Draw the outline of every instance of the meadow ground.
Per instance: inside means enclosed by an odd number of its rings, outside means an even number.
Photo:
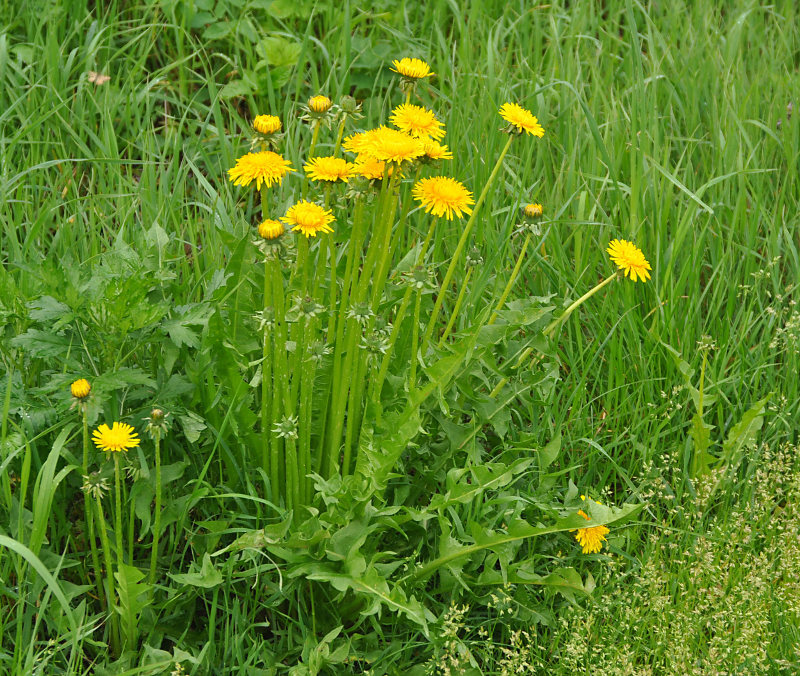
[[[7,674],[678,674],[792,674],[800,672],[800,377],[800,18],[796,2],[606,2],[262,0],[0,1],[0,673]],[[423,59],[434,75],[395,62],[406,57]],[[355,136],[380,124],[421,135],[392,132]],[[616,257],[607,252],[612,240],[633,242]],[[647,274],[636,282],[616,271],[621,267]]]

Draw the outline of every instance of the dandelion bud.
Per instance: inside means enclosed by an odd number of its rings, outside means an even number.
[[[90,383],[85,379],[78,379],[71,384],[70,389],[72,396],[78,399],[83,399],[88,396],[91,390]]]
[[[280,221],[272,219],[267,219],[258,226],[258,232],[261,237],[266,240],[272,240],[281,236],[285,231],[285,226]]]
[[[523,215],[528,218],[532,219],[541,217],[543,214],[543,209],[542,205],[537,203],[528,204],[523,207]]]
[[[351,96],[347,95],[342,98],[340,104],[341,110],[346,114],[351,115],[359,111],[360,107],[355,98]]]
[[[327,112],[332,107],[332,100],[322,94],[309,98],[308,105],[309,109],[314,112],[320,114]]]
[[[276,133],[281,129],[281,122],[278,117],[270,115],[257,115],[253,121],[253,126],[256,131],[262,134],[269,135]]]

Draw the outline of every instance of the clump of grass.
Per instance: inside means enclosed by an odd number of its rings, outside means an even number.
[[[717,478],[708,475],[699,485],[694,505],[679,510],[672,499],[664,502],[670,525],[652,529],[641,567],[621,557],[613,557],[603,571],[593,601],[584,607],[571,607],[562,614],[553,641],[555,656],[562,673],[598,672],[622,676],[658,674],[767,673],[797,670],[798,664],[791,656],[800,637],[797,627],[800,616],[800,549],[796,526],[800,513],[800,448],[787,442],[776,448],[761,447],[756,456],[757,463],[742,498],[709,505],[705,500]]]

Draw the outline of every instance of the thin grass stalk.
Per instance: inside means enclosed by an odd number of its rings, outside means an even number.
[[[467,242],[478,213],[498,173],[504,158],[513,142],[514,136],[510,135],[483,189],[460,238],[440,288],[420,349],[424,355],[432,336],[441,307],[464,248]]]

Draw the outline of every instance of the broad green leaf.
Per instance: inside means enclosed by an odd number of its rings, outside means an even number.
[[[202,564],[199,571],[182,574],[176,574],[170,573],[168,576],[180,584],[209,589],[215,587],[223,582],[222,574],[215,568],[208,553],[203,554]],[[192,563],[192,567],[196,567],[196,563]]]
[[[742,448],[755,442],[758,434],[762,426],[765,407],[772,395],[770,394],[757,402],[743,415],[742,419],[731,428],[723,444],[722,462],[729,464],[735,462]]]
[[[126,646],[134,650],[137,644],[137,639],[139,618],[143,610],[149,603],[148,597],[151,585],[140,582],[146,575],[136,567],[124,564],[113,574],[117,582],[117,588],[120,604],[115,608],[121,617],[121,632]]]

